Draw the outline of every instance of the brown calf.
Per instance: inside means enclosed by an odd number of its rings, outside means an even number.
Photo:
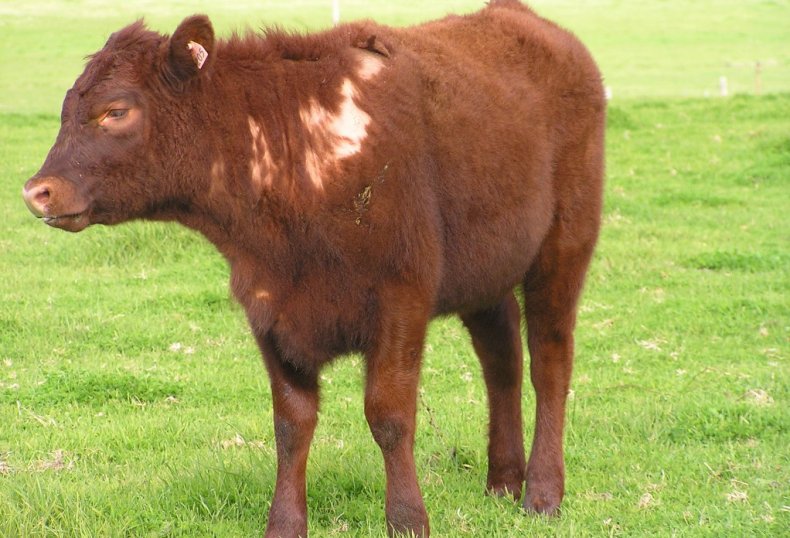
[[[523,495],[526,510],[554,514],[564,494],[562,438],[566,396],[571,375],[576,304],[598,233],[602,189],[605,104],[599,72],[586,50],[572,35],[538,16],[516,0],[495,0],[480,12],[398,30],[363,21],[305,37],[276,31],[216,41],[207,16],[187,17],[170,38],[148,30],[140,21],[119,31],[95,54],[64,100],[60,133],[41,170],[25,184],[24,197],[31,211],[51,226],[71,231],[136,219],[176,221],[205,235],[230,262],[232,291],[245,310],[270,375],[279,471],[265,536],[304,536],[307,532],[305,466],[317,418],[320,367],[341,354],[361,351],[366,359],[365,415],[385,460],[388,531],[429,535],[429,524],[418,484],[413,454],[418,380],[426,328],[433,317],[457,312],[468,329],[482,365],[490,405],[488,490],[495,494]],[[525,462],[521,419],[522,355],[519,308],[513,291],[523,285],[532,384],[537,392],[536,428],[530,460]]]

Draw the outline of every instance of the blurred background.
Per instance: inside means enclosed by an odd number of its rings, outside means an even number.
[[[603,71],[613,98],[718,96],[722,93],[722,76],[728,94],[790,91],[790,2],[765,0],[624,1],[620,0],[536,0],[530,3],[539,13],[574,31],[591,49]],[[203,0],[129,0],[121,3],[102,0],[1,0],[0,5],[0,111],[31,112],[57,112],[64,93],[82,69],[84,56],[102,47],[110,33],[138,18],[143,18],[157,31],[170,34],[182,17],[199,12],[210,15],[219,35],[276,24],[295,30],[315,30],[333,25],[333,0],[304,0],[282,1],[241,0],[226,3]],[[367,17],[396,26],[431,19],[451,12],[458,13],[474,11],[485,5],[483,1],[455,0],[435,1],[337,0],[341,22]]]

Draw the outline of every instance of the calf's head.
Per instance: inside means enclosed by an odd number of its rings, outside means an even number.
[[[209,70],[213,59],[214,33],[208,17],[197,15],[184,20],[170,38],[148,30],[139,21],[112,35],[102,50],[91,57],[84,71],[66,95],[62,108],[60,132],[40,171],[27,181],[23,189],[23,197],[30,211],[50,226],[76,232],[96,223],[112,224],[138,218],[156,218],[181,205],[189,205],[190,184],[179,163],[189,162],[192,144],[187,125],[199,125],[199,121],[189,121],[199,108],[188,101]]]

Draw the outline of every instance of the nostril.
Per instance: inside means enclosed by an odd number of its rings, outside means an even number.
[[[23,190],[24,201],[32,213],[39,217],[44,215],[47,211],[52,202],[53,191],[49,182],[29,187],[26,186]]]
[[[50,191],[48,187],[42,186],[39,191],[34,193],[34,200],[37,205],[42,206],[49,202],[50,196]]]

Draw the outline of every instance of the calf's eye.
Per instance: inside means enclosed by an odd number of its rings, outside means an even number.
[[[107,112],[106,117],[110,119],[119,119],[125,117],[128,113],[128,109],[112,109]]]

